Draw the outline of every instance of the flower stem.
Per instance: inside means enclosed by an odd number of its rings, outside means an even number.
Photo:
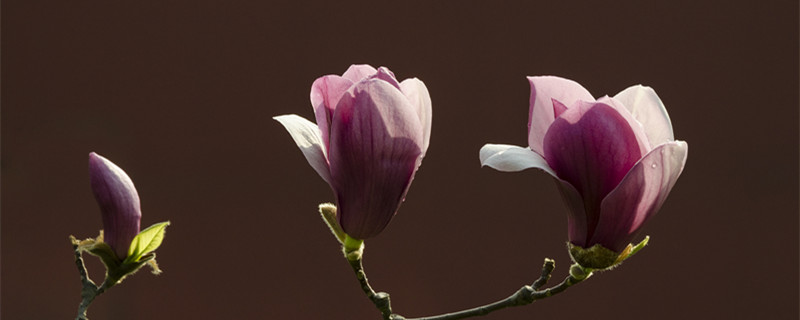
[[[368,280],[364,271],[361,258],[352,260],[348,259],[348,261],[353,269],[360,284],[362,289],[367,296],[375,305],[382,315],[384,320],[397,319],[399,318],[393,318],[390,302],[389,293],[381,292],[376,293],[372,288],[368,282]]]
[[[509,307],[520,306],[527,305],[535,301],[549,297],[564,291],[571,286],[580,282],[586,279],[591,275],[591,271],[586,271],[586,276],[579,278],[571,275],[566,278],[560,283],[552,287],[546,289],[540,290],[547,282],[550,278],[551,274],[555,267],[554,261],[546,258],[542,270],[541,276],[531,285],[526,285],[507,298],[485,305],[465,310],[440,315],[417,318],[406,318],[398,314],[393,314],[390,304],[389,293],[381,292],[376,293],[369,284],[359,256],[360,259],[348,260],[355,273],[363,291],[381,313],[384,320],[454,320],[486,315],[492,312]]]
[[[98,287],[89,277],[82,257],[82,253],[79,249],[79,241],[72,236],[71,239],[75,256],[75,262],[81,278],[82,285],[81,296],[82,300],[79,306],[78,312],[76,320],[88,320],[87,315],[88,308],[95,298],[104,292],[106,288],[105,282]]]

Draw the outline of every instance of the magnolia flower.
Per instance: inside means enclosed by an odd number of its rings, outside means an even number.
[[[598,245],[618,253],[622,252],[645,222],[658,211],[684,168],[688,147],[686,142],[674,140],[672,127],[667,111],[653,89],[640,85],[629,87],[613,97],[604,96],[596,101],[589,92],[576,82],[558,77],[529,77],[531,90],[527,148],[509,145],[486,144],[480,151],[481,164],[507,173],[537,167],[557,179],[562,196],[568,207],[568,235],[571,245],[588,248]]]
[[[368,65],[353,65],[341,76],[329,75],[318,78],[312,85],[310,99],[315,112],[317,125],[296,115],[284,115],[275,117],[286,129],[304,154],[309,163],[330,186],[335,194],[338,210],[337,219],[345,233],[354,239],[366,239],[377,235],[385,228],[398,209],[405,196],[429,144],[431,121],[431,102],[425,83],[415,78],[407,79],[399,83],[392,72],[384,67],[376,69]]]
[[[140,230],[141,213],[139,196],[131,180],[123,170],[110,161],[92,151],[89,156],[89,168],[91,187],[101,211],[104,232],[103,241],[111,247],[121,261],[128,256],[130,244]]]

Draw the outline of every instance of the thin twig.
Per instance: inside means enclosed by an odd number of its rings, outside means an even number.
[[[540,278],[535,281],[532,286],[535,291],[547,284],[555,267],[555,263],[553,259],[545,258],[545,260]]]
[[[82,286],[81,295],[82,300],[79,306],[78,312],[76,320],[88,320],[87,315],[88,308],[95,298],[104,292],[106,287],[105,282],[99,287],[90,279],[82,257],[82,253],[79,247],[79,243],[73,236],[71,239],[75,256],[75,262],[79,272],[81,279]]]
[[[504,299],[489,304],[474,308],[440,315],[417,318],[406,318],[398,314],[392,314],[390,303],[389,294],[382,292],[376,293],[369,284],[360,259],[358,259],[348,260],[355,273],[358,280],[361,285],[362,289],[367,296],[375,305],[382,314],[384,320],[453,320],[462,319],[475,316],[482,316],[498,310],[510,307],[527,305],[535,301],[549,297],[564,291],[569,287],[586,279],[588,275],[584,277],[580,278],[569,276],[557,285],[543,290],[538,290],[548,282],[555,267],[555,262],[551,259],[545,259],[542,269],[541,275],[532,285],[526,285],[510,296]]]
[[[365,273],[363,269],[362,260],[357,258],[353,260],[347,259],[353,269],[360,284],[362,289],[367,296],[375,305],[377,309],[381,312],[383,319],[388,320],[392,319],[392,313],[389,294],[382,292],[375,292],[369,284]]]
[[[569,287],[582,281],[569,276],[566,279],[554,287],[543,290],[536,290],[529,286],[524,286],[515,293],[507,298],[490,304],[474,308],[456,312],[433,316],[417,318],[406,318],[396,315],[393,320],[454,320],[486,315],[490,313],[504,308],[527,305],[537,300],[543,299],[564,291]]]

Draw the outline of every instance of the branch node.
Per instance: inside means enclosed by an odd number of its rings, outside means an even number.
[[[547,284],[555,267],[555,261],[548,258],[544,258],[544,263],[542,267],[541,276],[534,282],[532,286],[535,291]]]

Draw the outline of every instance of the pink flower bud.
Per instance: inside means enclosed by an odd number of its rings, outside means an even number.
[[[104,233],[104,240],[114,251],[120,260],[126,258],[131,241],[139,233],[141,214],[139,196],[131,180],[123,170],[110,161],[92,151],[89,156],[89,168],[91,188],[101,211]]]
[[[310,96],[317,120],[316,125],[296,115],[287,115],[275,117],[289,132],[312,166],[333,189],[338,207],[338,220],[346,234],[354,238],[363,239],[375,236],[383,230],[397,211],[406,194],[428,146],[431,126],[431,101],[426,87],[420,80],[413,78],[398,82],[392,72],[384,67],[376,69],[368,65],[352,65],[342,76],[330,75],[319,78],[313,83]]]
[[[481,164],[503,171],[518,171],[530,168],[538,168],[553,176],[559,183],[561,193],[569,209],[568,222],[568,235],[571,243],[586,249],[597,244],[619,253],[629,244],[643,224],[658,211],[684,168],[688,147],[684,141],[674,141],[670,119],[660,99],[652,89],[641,85],[629,87],[613,97],[605,97],[595,100],[590,93],[576,82],[558,77],[528,77],[531,87],[528,148],[487,144],[480,151]]]

